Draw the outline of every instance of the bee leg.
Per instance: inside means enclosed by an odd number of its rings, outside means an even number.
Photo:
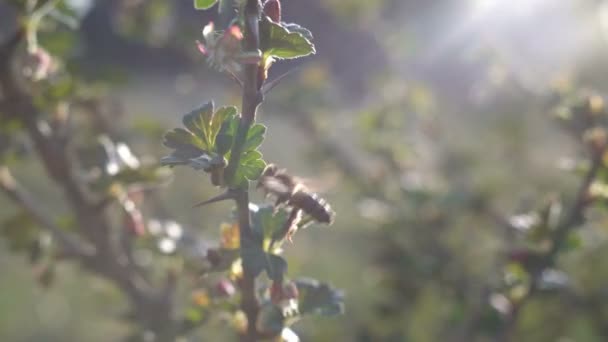
[[[289,218],[288,219],[285,223],[286,238],[287,238],[290,243],[293,243],[292,236],[297,232],[298,228],[298,224],[301,219],[301,215],[302,211],[299,209],[294,208],[290,214]]]

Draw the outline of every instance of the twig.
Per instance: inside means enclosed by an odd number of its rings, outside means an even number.
[[[539,290],[539,284],[543,271],[553,266],[556,262],[557,255],[564,245],[571,230],[580,225],[583,218],[583,213],[589,203],[588,198],[589,190],[600,170],[603,164],[602,156],[606,148],[592,151],[591,164],[581,184],[580,185],[573,203],[566,217],[560,223],[555,230],[552,239],[551,249],[547,252],[541,260],[538,266],[530,276],[530,284],[527,294],[514,305],[510,315],[504,326],[500,337],[500,341],[510,341],[520,313],[526,304]]]
[[[32,198],[13,177],[8,168],[4,166],[0,166],[0,188],[7,196],[10,199],[28,213],[38,224],[41,228],[47,230],[60,245],[65,256],[87,258],[93,255],[94,249],[92,246],[85,244],[69,234],[56,225],[51,219],[41,212],[37,204],[32,201]]]

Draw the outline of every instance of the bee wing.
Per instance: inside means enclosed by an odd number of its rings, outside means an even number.
[[[307,191],[317,193],[326,193],[331,192],[331,189],[334,188],[337,182],[337,179],[328,177],[318,178],[312,179],[314,178],[308,178],[294,177],[296,182],[303,185]]]
[[[273,177],[267,177],[263,182],[263,186],[268,190],[275,193],[280,194],[286,194],[290,193],[290,188],[285,184],[279,180]]]

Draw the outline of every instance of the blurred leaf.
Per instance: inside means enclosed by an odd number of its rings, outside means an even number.
[[[201,273],[215,272],[219,272],[224,271],[229,269],[232,265],[240,256],[240,249],[234,249],[218,248],[216,249],[209,249],[207,252],[206,263],[202,265],[193,265],[194,268],[200,269]]]
[[[333,288],[327,284],[308,278],[301,278],[294,281],[298,289],[299,295],[299,310],[301,315],[309,314],[328,315],[334,315],[343,313],[343,296],[342,292]]]
[[[268,262],[266,268],[267,273],[269,278],[275,281],[281,281],[286,273],[288,267],[287,263],[281,256],[273,254],[267,254]]]
[[[39,231],[35,223],[30,216],[25,211],[20,211],[0,224],[0,232],[7,242],[10,249],[15,252],[20,251],[28,250],[35,244],[36,244],[39,237]]]
[[[250,240],[244,240],[242,246],[242,252],[241,252],[243,267],[244,270],[248,276],[257,277],[267,266],[268,261],[265,253],[261,246],[252,242],[246,242]]]
[[[281,333],[285,325],[285,319],[283,315],[282,310],[278,307],[270,303],[266,303],[260,310],[257,320],[256,325],[257,330],[266,334],[273,335],[277,335]]]
[[[257,277],[262,271],[266,271],[270,279],[277,280],[282,280],[287,270],[287,263],[283,258],[277,255],[266,253],[262,247],[262,244],[258,236],[253,239],[246,239],[242,241],[242,251],[241,253],[243,265],[243,269],[249,274],[254,277]]]
[[[283,232],[283,227],[289,216],[289,212],[284,208],[274,209],[273,205],[266,205],[264,206],[260,206],[256,211],[252,212],[252,229],[266,240],[269,239],[280,239],[281,237],[276,235]]]
[[[316,52],[313,44],[305,35],[310,36],[310,32],[297,25],[295,26],[287,24],[277,24],[265,18],[261,20],[260,29],[260,40],[261,48],[265,58],[270,57],[281,59],[292,59],[307,56]],[[287,27],[291,27],[295,31],[290,31]]]
[[[214,5],[219,0],[194,0],[194,8],[198,10],[204,10],[208,9]]]

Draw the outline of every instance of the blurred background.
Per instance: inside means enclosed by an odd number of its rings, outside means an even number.
[[[516,227],[529,225],[527,213],[545,206],[559,196],[572,197],[581,178],[566,167],[585,156],[574,140],[560,128],[552,114],[562,95],[593,90],[601,95],[608,87],[608,0],[435,0],[283,0],[283,18],[309,28],[315,37],[317,55],[275,65],[269,78],[294,68],[294,72],[266,97],[258,119],[269,127],[262,149],[265,158],[304,178],[331,203],[338,216],[332,227],[312,227],[296,235],[285,251],[292,275],[303,274],[326,280],[345,292],[345,314],[338,317],[306,319],[293,327],[303,341],[499,341],[511,314],[509,308],[517,294],[496,292],[506,277],[516,277],[521,268],[509,261],[520,241]],[[195,11],[190,1],[137,0],[71,1],[83,23],[76,31],[53,26],[54,34],[40,37],[40,43],[53,55],[62,56],[87,84],[91,98],[103,95],[103,102],[95,102],[116,135],[138,155],[155,162],[169,151],[161,145],[163,132],[180,124],[181,116],[211,98],[219,105],[240,105],[240,89],[229,77],[209,68],[195,45],[204,25],[215,18],[213,12]],[[128,331],[119,318],[126,305],[118,290],[72,265],[58,265],[51,275],[45,267],[31,267],[25,255],[16,252],[8,239],[0,240],[0,341],[119,341]],[[608,255],[607,216],[599,211],[571,239],[547,285],[551,289],[527,302],[510,328],[510,341],[608,341],[608,269],[602,262]],[[225,203],[192,210],[191,205],[214,195],[216,191],[203,174],[177,168],[170,183],[154,191],[151,208],[143,213],[146,220],[170,219],[210,239],[219,239],[218,228],[232,207]],[[39,162],[33,159],[17,163],[14,172],[52,212],[64,209],[57,190],[43,175]],[[0,41],[6,38],[16,25],[8,2],[0,1]],[[17,208],[0,196],[0,221],[12,220]],[[212,336],[226,329],[220,322],[203,326],[197,336]]]

